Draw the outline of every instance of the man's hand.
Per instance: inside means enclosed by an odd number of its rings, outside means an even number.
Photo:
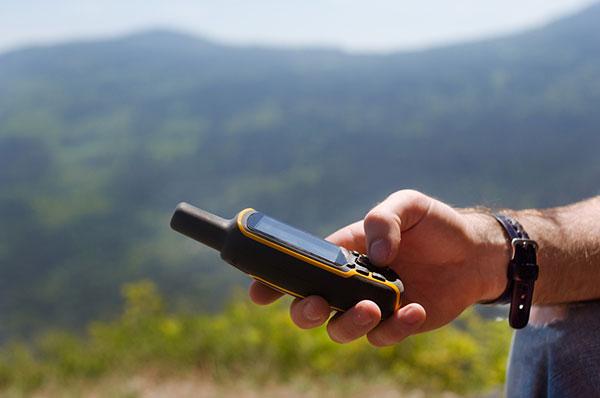
[[[366,299],[344,313],[338,314],[329,320],[327,330],[331,339],[341,343],[352,341],[366,334],[369,341],[376,346],[392,345],[413,334],[428,331],[445,325],[461,314],[464,309],[478,301],[495,298],[501,294],[506,284],[506,267],[509,260],[510,250],[501,228],[491,216],[474,211],[458,211],[443,203],[414,191],[407,190],[394,193],[368,213],[364,219],[339,230],[328,237],[330,241],[351,250],[367,253],[372,263],[378,266],[389,266],[395,270],[403,282],[405,289],[402,298],[403,305],[396,313],[381,322],[379,307]],[[331,311],[326,301],[318,295],[292,301],[290,312],[291,318],[298,327],[307,329],[319,326],[328,320]],[[253,282],[250,288],[250,298],[257,304],[268,304],[280,298],[280,293],[258,282]]]

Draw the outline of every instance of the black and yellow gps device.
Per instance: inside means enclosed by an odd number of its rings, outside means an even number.
[[[319,295],[327,300],[331,308],[340,311],[345,311],[364,299],[370,299],[378,305],[384,318],[389,316],[400,307],[403,285],[397,274],[392,269],[375,267],[364,254],[349,250],[317,237],[249,208],[240,212],[233,219],[227,220],[186,203],[180,203],[172,216],[171,226],[174,230],[218,250],[221,254],[222,259],[259,281],[282,292],[301,298],[311,295]]]

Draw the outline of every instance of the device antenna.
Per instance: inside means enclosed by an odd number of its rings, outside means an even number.
[[[176,208],[170,223],[171,228],[195,240],[205,244],[219,251],[223,248],[231,221],[220,217],[210,213],[182,201]]]

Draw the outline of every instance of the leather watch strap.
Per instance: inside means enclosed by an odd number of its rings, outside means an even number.
[[[507,276],[508,282],[505,290],[497,299],[481,303],[484,304],[505,304],[510,303],[509,319],[509,323],[512,328],[519,329],[525,327],[528,323],[532,299],[535,280],[537,280],[539,269],[536,258],[536,254],[538,246],[536,242],[530,239],[529,235],[525,231],[521,224],[511,217],[497,214],[492,214],[503,227],[511,240],[511,244],[513,251],[507,270]]]

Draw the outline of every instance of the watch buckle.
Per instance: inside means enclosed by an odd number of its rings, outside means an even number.
[[[514,238],[511,242],[512,252],[511,259],[513,260],[515,259],[516,251],[516,247],[519,246],[523,247],[523,249],[527,249],[527,247],[532,246],[537,254],[538,248],[539,247],[536,241],[530,239],[518,238]]]

